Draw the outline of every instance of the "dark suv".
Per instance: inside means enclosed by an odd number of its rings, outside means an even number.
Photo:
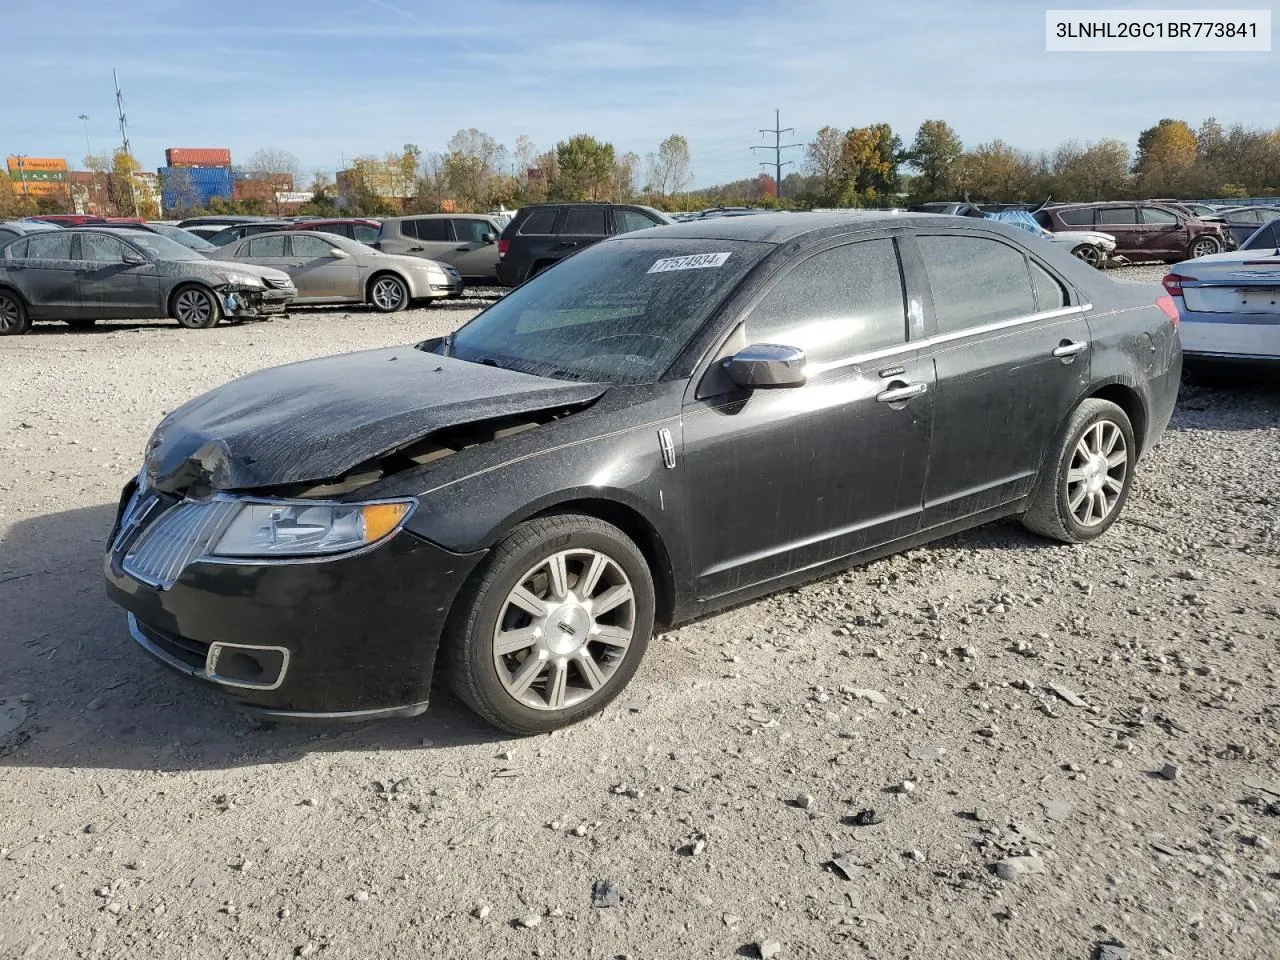
[[[645,206],[602,203],[556,203],[524,206],[504,229],[498,242],[498,280],[504,286],[513,287],[578,250],[611,236],[674,222],[659,211]]]
[[[1206,222],[1174,208],[1157,204],[1137,202],[1111,202],[1107,203],[1067,204],[1044,208],[1033,215],[1042,226],[1051,231],[1095,230],[1111,235],[1116,239],[1115,255],[1121,255],[1132,261],[1162,261],[1171,263],[1221,252],[1230,246],[1220,223]]]

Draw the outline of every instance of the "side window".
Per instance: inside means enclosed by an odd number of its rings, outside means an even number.
[[[304,235],[294,235],[292,239],[292,256],[310,259],[328,258],[332,245],[320,237]]]
[[[549,235],[553,233],[556,217],[556,210],[552,208],[534,210],[520,227],[518,232],[522,235]]]
[[[906,338],[906,313],[900,268],[892,240],[883,239],[858,242],[823,251],[799,263],[774,286],[744,321],[747,343],[775,343],[803,349],[811,361],[831,361],[902,344]]]
[[[4,251],[6,258],[13,259],[23,259],[27,257],[28,253],[28,239],[21,239],[7,246]]]
[[[475,219],[456,219],[452,221],[454,232],[459,243],[483,243],[485,234],[491,232],[493,228],[487,221]]]
[[[6,228],[0,227],[0,244],[19,236],[17,232]]]
[[[122,262],[127,248],[116,238],[99,234],[86,233],[81,235],[80,251],[79,260],[86,261],[116,263]]]
[[[622,209],[616,209],[614,215],[616,230],[618,234],[649,228],[657,225],[652,219],[637,211]]]
[[[1239,212],[1236,218],[1231,219],[1237,219],[1241,222],[1254,223],[1262,223],[1262,212],[1255,210],[1245,210]]]
[[[286,237],[281,234],[259,237],[249,240],[245,248],[247,257],[286,257],[285,246]]]
[[[981,237],[960,235],[942,236],[917,236],[932,291],[939,335],[1036,313],[1036,304],[1025,257],[1020,251],[1003,243]]]
[[[62,230],[28,238],[28,246],[27,257],[31,259],[50,260],[70,260],[72,244],[74,235]]]
[[[1272,248],[1278,246],[1277,229],[1277,223],[1274,221],[1260,230],[1245,244],[1244,249],[1251,249]],[[16,244],[7,249],[12,250],[19,245]],[[21,256],[21,254],[15,253],[11,256]]]
[[[1165,225],[1176,224],[1178,220],[1177,216],[1171,212],[1157,208],[1142,208],[1142,222],[1146,224],[1154,224]]]
[[[1067,306],[1067,294],[1062,284],[1047,271],[1033,260],[1028,260],[1037,304],[1038,311],[1045,311],[1057,309]]]
[[[445,219],[420,219],[416,222],[416,235],[420,240],[429,241],[445,242],[453,240],[452,232],[449,221]]]
[[[399,221],[399,228],[401,236],[411,239],[416,239],[418,235],[417,232],[417,221],[409,220]]]
[[[1094,212],[1093,208],[1079,208],[1060,211],[1058,216],[1063,223],[1072,226],[1091,226],[1094,222]]]
[[[377,240],[380,234],[380,228],[363,224],[354,224],[352,228],[354,235],[354,239],[362,243],[369,244]]]
[[[606,209],[602,207],[570,207],[566,213],[564,226],[560,233],[567,235],[586,236],[604,236],[607,232]]]
[[[1100,209],[1097,221],[1099,225],[1128,225],[1137,223],[1137,209],[1132,207],[1105,207]]]

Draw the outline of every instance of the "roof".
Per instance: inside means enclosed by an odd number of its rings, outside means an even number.
[[[901,226],[905,222],[921,226],[930,224],[953,228],[961,224],[988,223],[978,220],[931,214],[876,211],[853,211],[836,213],[778,213],[684,221],[643,231],[646,238],[657,236],[690,239],[717,239],[767,242],[781,244],[807,236],[821,234],[837,235],[841,233]]]

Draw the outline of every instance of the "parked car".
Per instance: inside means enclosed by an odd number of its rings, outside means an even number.
[[[30,217],[26,219],[39,221],[61,226],[71,226],[102,223],[106,220],[99,216],[83,214],[49,214]]]
[[[260,714],[273,717],[415,715],[424,711],[437,662],[463,700],[496,726],[525,735],[561,727],[600,710],[629,683],[657,624],[664,627],[1004,516],[1020,517],[1031,530],[1072,544],[1100,537],[1122,512],[1140,458],[1159,440],[1173,410],[1182,364],[1172,303],[1157,284],[1119,284],[1059,250],[1000,223],[946,217],[791,213],[678,224],[600,241],[513,291],[447,337],[259,370],[193,400],[167,415],[149,439],[140,475],[126,485],[104,565],[110,597],[127,610],[131,635],[151,655]]]
[[[497,266],[498,282],[504,286],[515,286],[568,256],[607,237],[670,223],[670,219],[659,211],[645,206],[598,203],[531,204],[522,208],[502,232],[497,244],[500,261]]]
[[[209,240],[227,227],[244,224],[269,222],[280,223],[280,218],[248,215],[202,215],[180,221],[175,225],[204,239]]]
[[[137,319],[170,317],[191,330],[211,327],[224,317],[235,320],[284,313],[296,292],[287,274],[274,270],[214,261],[160,234],[136,229],[106,228],[97,225],[38,233],[10,241],[0,249],[0,334],[22,334],[37,320],[59,320],[76,327],[90,326],[100,319]]]
[[[93,226],[104,228],[136,229],[163,235],[193,250],[215,259],[220,248],[197,235],[181,228],[168,224],[154,222],[128,223],[110,221]]]
[[[422,257],[449,264],[457,270],[468,284],[493,285],[498,284],[497,269],[499,258],[497,243],[505,225],[495,217],[477,214],[430,214],[417,216],[385,218],[382,222],[380,232],[371,245],[384,253]]]
[[[258,222],[246,223],[226,226],[206,238],[208,242],[217,247],[223,247],[249,236],[287,229],[294,225],[287,221],[260,221]]]
[[[1250,250],[1273,249],[1280,251],[1280,220],[1273,220],[1258,229],[1258,230],[1240,245],[1240,250]]]
[[[1185,261],[1175,265],[1164,279],[1164,287],[1177,302],[1181,319],[1181,334],[1187,361],[1194,363],[1280,364],[1280,251],[1275,234],[1280,222],[1275,221],[1255,232],[1263,236],[1248,238],[1242,249]]]
[[[349,218],[315,219],[295,219],[282,229],[318,231],[346,237],[367,244],[372,244],[377,240],[381,226],[381,221],[368,218]]]
[[[1172,199],[1152,199],[1146,202],[1162,205],[1171,206],[1183,210],[1192,216],[1208,221],[1221,221],[1220,208],[1206,203],[1191,201],[1183,201]]]
[[[329,303],[367,303],[380,312],[395,312],[406,308],[415,300],[431,300],[461,296],[464,281],[449,265],[418,258],[384,254],[352,239],[322,232],[290,230],[249,237],[226,247],[222,256],[227,260],[252,263],[286,272],[297,287],[296,303],[309,305]]]
[[[1111,235],[1095,231],[1080,231],[1076,230],[1052,232],[1041,226],[1033,212],[1023,205],[1004,204],[996,205],[980,205],[967,203],[959,205],[960,209],[955,215],[985,218],[1007,223],[1068,249],[1072,255],[1096,268],[1102,268],[1114,253],[1116,246],[1115,238]],[[947,207],[958,206],[953,204],[936,204]]]
[[[1035,214],[1038,223],[1050,231],[1096,229],[1113,236],[1116,242],[1115,254],[1131,261],[1158,260],[1170,262],[1217,253],[1224,249],[1227,243],[1222,224],[1203,221],[1167,207],[1147,203],[1117,202],[1111,203],[1071,204],[1044,207]]]
[[[0,244],[17,237],[34,233],[62,229],[59,225],[30,220],[0,220]]]
[[[1258,206],[1242,206],[1223,209],[1220,213],[1232,238],[1234,246],[1238,247],[1244,243],[1258,231],[1260,225],[1269,223],[1280,218],[1280,207],[1256,205]]]

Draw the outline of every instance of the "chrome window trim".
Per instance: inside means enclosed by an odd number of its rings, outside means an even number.
[[[812,376],[848,366],[862,364],[888,357],[920,350],[925,350],[960,339],[993,333],[1037,322],[1075,315],[1083,316],[1093,307],[1090,302],[1017,317],[938,335],[920,340],[912,341],[893,347],[857,355],[842,360],[806,365],[805,376]]]

